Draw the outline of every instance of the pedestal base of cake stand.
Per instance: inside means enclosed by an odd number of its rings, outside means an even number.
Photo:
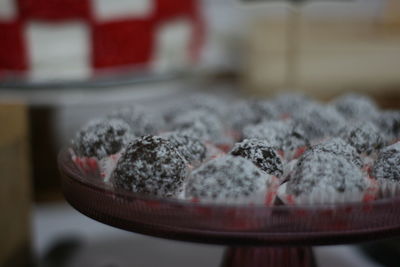
[[[314,258],[311,247],[230,247],[226,250],[221,267],[316,267],[315,259]]]

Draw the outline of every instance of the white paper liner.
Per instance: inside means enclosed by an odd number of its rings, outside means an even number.
[[[282,184],[277,191],[277,195],[282,202],[287,205],[305,205],[328,204],[335,204],[357,202],[367,202],[375,199],[377,195],[378,188],[376,183],[372,179],[366,178],[368,183],[367,188],[365,191],[352,190],[344,192],[339,192],[331,187],[319,187],[311,192],[295,196],[286,192],[287,183]]]
[[[380,179],[378,180],[379,188],[379,196],[382,198],[388,198],[400,195],[400,182],[388,179]]]
[[[80,157],[76,155],[74,151],[70,149],[71,158],[75,164],[80,170],[86,174],[99,174],[102,178],[104,182],[109,182],[112,173],[116,166],[117,162],[121,155],[121,152],[111,155],[100,160],[94,157]]]
[[[121,157],[121,153],[116,153],[118,154],[111,155],[108,157],[106,157],[98,161],[99,168],[100,170],[100,174],[104,181],[104,182],[108,183],[110,180],[112,173],[114,170],[120,157]]]

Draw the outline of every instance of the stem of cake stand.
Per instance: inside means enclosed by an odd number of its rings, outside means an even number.
[[[314,258],[311,247],[229,247],[226,252],[222,263],[222,267],[316,267],[315,259]]]

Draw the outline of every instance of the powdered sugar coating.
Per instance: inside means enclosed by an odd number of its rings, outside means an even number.
[[[378,128],[371,122],[366,121],[364,122],[357,123],[344,129],[340,131],[340,136],[356,149],[358,153],[364,153],[368,155],[375,151],[381,149],[384,145],[384,140]]]
[[[231,155],[236,156],[240,156],[244,158],[248,159],[259,168],[267,173],[278,177],[282,176],[283,172],[283,167],[282,160],[274,148],[269,145],[268,142],[260,140],[254,139],[246,139],[239,143],[236,143],[230,153]]]
[[[152,134],[157,134],[163,128],[164,124],[162,117],[151,113],[144,108],[140,106],[133,106],[129,107],[125,107],[115,111],[108,115],[109,118],[114,118],[122,120],[126,122],[131,128],[132,133],[136,136],[140,136]]]
[[[95,119],[88,122],[76,135],[72,142],[73,149],[77,156],[84,157],[94,157],[98,159],[101,159],[119,152],[133,139],[133,135],[131,135],[129,125],[122,120],[114,119]]]
[[[394,144],[384,148],[380,152],[377,160],[373,168],[373,176],[377,179],[384,179],[396,181],[400,181],[400,141]]]
[[[360,156],[357,152],[355,148],[343,140],[343,139],[335,137],[330,139],[311,148],[312,149],[306,152],[307,153],[313,153],[314,151],[319,152],[324,152],[331,153],[336,156],[342,156],[354,164],[359,167],[362,167],[363,163]]]
[[[269,176],[264,173],[260,170],[250,161],[241,157],[225,156],[210,161],[193,171],[187,182],[185,191],[186,198],[193,199],[198,199],[201,201],[211,201],[217,203],[236,202],[239,200],[245,203],[253,200],[256,195],[264,195],[270,183]]]
[[[205,159],[207,151],[206,147],[201,140],[184,132],[174,131],[176,132],[172,132],[166,133],[162,136],[170,141],[171,143],[189,163],[200,163]]]
[[[173,119],[172,124],[172,129],[181,131],[200,139],[204,141],[211,141],[217,143],[223,140],[224,133],[224,129],[222,121],[218,117],[211,113],[207,111],[199,110],[193,110],[179,115]]]
[[[346,121],[341,114],[338,113],[333,107],[329,106],[325,106],[318,104],[313,104],[303,108],[300,112],[293,114],[293,118],[296,124],[298,124],[304,131],[309,140],[321,139],[327,136],[332,136],[337,134],[339,130],[343,128],[346,123]]]
[[[347,119],[351,121],[368,120],[373,120],[377,118],[378,114],[378,109],[375,103],[368,97],[364,95],[352,93],[350,94],[342,95],[332,102],[333,104],[338,112],[339,112]]]
[[[118,162],[111,178],[114,187],[123,189],[139,193],[145,193],[153,196],[164,197],[178,197],[183,190],[183,185],[188,173],[188,166],[186,161],[174,146],[166,139],[156,136],[144,136],[137,139],[128,145]]]
[[[303,156],[297,163],[293,171],[287,184],[286,190],[288,194],[292,194],[296,196],[312,193],[316,190],[333,190],[340,193],[349,192],[361,192],[366,189],[367,184],[362,172],[358,167],[344,157],[335,155],[331,153],[314,151]]]

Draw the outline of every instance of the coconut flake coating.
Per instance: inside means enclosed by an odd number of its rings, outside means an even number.
[[[224,128],[221,121],[218,117],[211,113],[207,111],[199,110],[194,110],[178,115],[172,122],[172,129],[181,131],[200,139],[204,141],[210,141],[218,143],[223,139],[224,135]]]
[[[342,156],[354,164],[359,167],[363,167],[363,163],[360,156],[357,152],[355,148],[343,140],[343,139],[335,137],[328,140],[313,147],[305,153],[321,152],[325,152],[330,153],[336,156]]]
[[[358,153],[364,153],[368,155],[375,151],[381,149],[384,145],[384,139],[379,130],[373,123],[366,121],[364,122],[357,123],[349,127],[345,128],[340,132],[340,136],[351,145],[356,148]]]
[[[205,159],[207,151],[206,147],[201,140],[184,132],[180,132],[174,131],[176,132],[165,133],[167,134],[162,135],[171,142],[171,143],[189,163],[199,163]]]
[[[293,122],[289,120],[279,120],[274,121],[266,121],[259,124],[246,127],[243,131],[244,138],[249,139],[257,139],[266,141],[268,144],[276,149],[286,151],[284,152],[289,152],[293,151],[298,148],[303,147],[309,146],[309,142],[304,133],[300,127],[295,126]]]
[[[201,201],[211,201],[217,203],[234,203],[239,201],[250,202],[259,197],[258,195],[264,195],[269,184],[268,176],[260,170],[250,161],[241,157],[225,156],[210,161],[193,171],[187,182],[185,191],[186,198],[191,199],[197,199]]]
[[[333,103],[337,111],[341,113],[347,120],[355,121],[362,120],[374,120],[378,115],[378,109],[375,103],[368,97],[364,95],[352,93],[338,97]]]
[[[314,151],[314,152],[303,156],[298,162],[293,171],[287,184],[286,191],[288,194],[292,194],[296,196],[312,193],[316,190],[327,190],[341,193],[348,192],[361,192],[366,189],[367,185],[362,172],[357,166],[343,157],[335,155],[332,153]]]
[[[323,138],[327,136],[332,136],[337,134],[339,130],[343,128],[346,123],[346,121],[333,107],[329,106],[325,106],[318,104],[313,104],[303,108],[300,112],[293,114],[293,118],[296,124],[303,129],[305,133],[309,140],[314,140]]]
[[[230,153],[231,155],[236,156],[240,156],[249,160],[259,168],[267,173],[278,177],[282,176],[283,172],[283,167],[282,160],[273,147],[272,147],[265,141],[254,139],[246,139],[239,143],[236,143]]]
[[[94,157],[98,159],[101,159],[119,152],[133,139],[133,137],[130,132],[130,128],[128,124],[121,120],[115,119],[94,119],[96,120],[89,121],[76,135],[72,142],[73,149],[77,156],[84,157]]]
[[[131,128],[132,133],[136,136],[151,135],[157,134],[163,128],[164,122],[161,116],[158,116],[149,112],[142,107],[138,106],[133,106],[129,107],[125,107],[115,111],[108,115],[109,118],[113,118],[122,120],[126,122]]]
[[[130,143],[127,147],[119,160],[111,178],[114,187],[120,188],[134,192],[147,194],[160,197],[177,197],[183,190],[183,183],[188,173],[188,169],[187,162],[174,146],[166,139],[156,136],[143,136]]]
[[[400,181],[400,142],[398,142],[385,148],[381,150],[373,168],[373,176],[377,179],[387,179],[396,181]]]

